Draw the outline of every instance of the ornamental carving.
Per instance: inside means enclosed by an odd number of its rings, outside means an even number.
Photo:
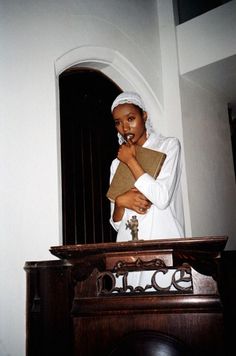
[[[177,268],[167,267],[161,259],[157,259],[149,261],[143,261],[140,259],[135,260],[137,261],[131,262],[118,261],[116,264],[113,271],[106,271],[97,274],[97,295],[111,295],[133,293],[131,294],[140,293],[150,293],[185,294],[193,293],[193,286],[191,268],[188,264],[183,264]],[[133,274],[135,272],[135,278],[133,278]]]

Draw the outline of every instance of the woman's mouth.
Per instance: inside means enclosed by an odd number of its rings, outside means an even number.
[[[133,139],[135,135],[131,133],[128,133],[124,135],[124,137],[127,142],[131,140],[132,142],[132,138]]]

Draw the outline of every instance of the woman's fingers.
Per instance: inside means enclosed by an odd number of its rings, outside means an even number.
[[[135,188],[133,188],[129,191],[128,191],[117,198],[116,202],[117,206],[123,207],[124,208],[128,208],[135,211],[140,214],[146,214],[147,210],[151,207],[151,202],[141,193]]]

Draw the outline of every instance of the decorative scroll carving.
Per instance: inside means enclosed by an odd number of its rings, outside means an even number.
[[[119,261],[115,266],[113,271],[106,271],[98,274],[97,279],[97,295],[113,295],[116,293],[120,294],[133,293],[164,293],[173,294],[193,293],[193,286],[191,270],[190,266],[188,264],[184,264],[178,268],[166,267],[164,261],[157,259],[150,261],[143,261],[139,258],[134,262],[127,262]],[[139,267],[139,273],[145,273],[148,269],[151,274],[150,283],[143,286],[140,285],[134,286],[128,283],[129,272],[133,271],[137,271],[137,267]],[[169,274],[168,286],[164,287],[159,284],[161,279],[163,283],[163,276],[167,275]],[[122,278],[122,286],[117,286],[117,278],[121,276]],[[140,269],[144,269],[144,271],[140,271]]]
[[[217,281],[219,252],[218,251],[214,253],[211,251],[191,251],[190,255],[189,251],[177,250],[178,251],[174,251],[173,255],[174,261],[175,264],[186,263],[190,264],[193,268],[201,274],[205,275],[210,276],[215,280]]]
[[[166,268],[166,266],[163,260],[159,259],[155,259],[148,261],[143,261],[142,259],[138,258],[134,261],[130,262],[122,261],[118,261],[114,267],[114,272],[116,272],[118,274],[125,270],[125,271],[134,270],[150,270],[160,268]]]

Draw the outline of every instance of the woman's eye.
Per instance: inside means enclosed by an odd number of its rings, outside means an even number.
[[[135,118],[132,116],[131,115],[128,119],[129,122],[133,121]]]
[[[114,123],[116,127],[117,126],[120,124],[120,121],[117,120],[116,119]]]

